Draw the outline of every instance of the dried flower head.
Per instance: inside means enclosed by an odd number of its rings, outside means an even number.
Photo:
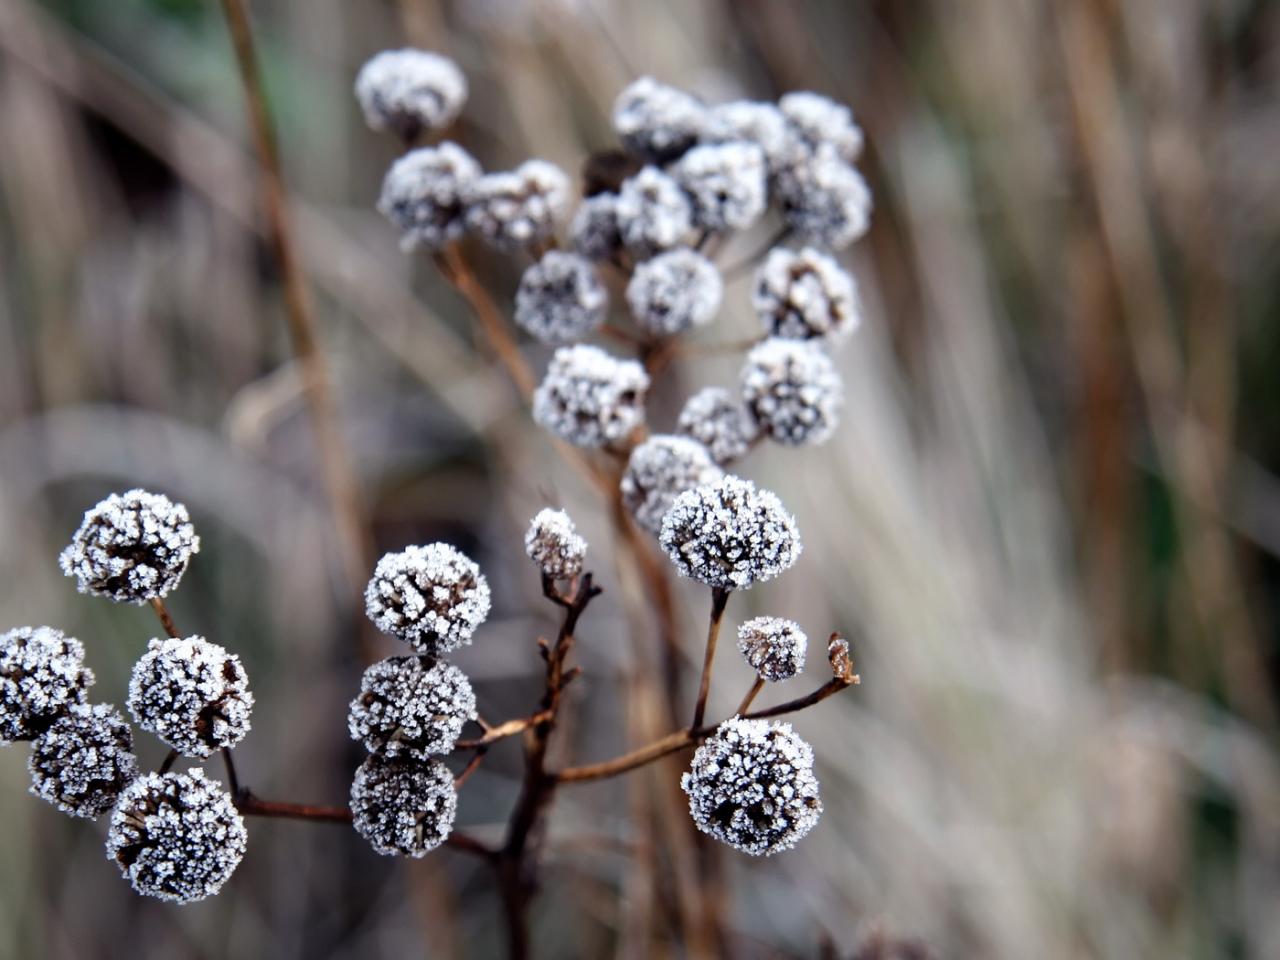
[[[248,687],[247,675],[238,657],[200,636],[151,639],[147,653],[134,665],[129,688],[128,707],[140,727],[153,733],[183,756],[201,758],[239,742],[248,733],[254,698]]]
[[[580,255],[552,250],[524,272],[516,295],[515,321],[538,340],[548,343],[565,343],[583,338],[603,322],[608,302],[607,293],[592,264]]]
[[[389,758],[402,757],[419,760],[451,752],[467,721],[477,718],[476,701],[470,682],[462,671],[442,661],[433,662],[416,656],[401,656],[386,659],[372,665],[363,674],[360,694],[351,702],[348,723],[352,739],[362,742],[368,751]]]
[[[55,629],[43,627],[18,627],[0,635],[0,745],[35,738],[71,707],[84,701],[86,692],[95,680],[93,672],[84,666],[84,649],[80,642]]]
[[[795,622],[781,618],[762,616],[750,620],[740,625],[738,632],[738,648],[747,661],[762,679],[772,682],[779,682],[792,678],[803,668],[807,647],[807,637]]]
[[[128,724],[113,706],[76,704],[33,742],[27,765],[32,779],[31,792],[71,816],[95,818],[113,808],[121,792],[138,776],[138,764],[133,752],[133,738]]]
[[[532,407],[533,417],[540,425],[569,442],[581,447],[599,447],[622,441],[644,422],[644,403],[650,380],[639,362],[617,359],[599,348],[587,344],[557,349],[542,383],[535,392]]]
[[[438,761],[392,760],[370,755],[358,769],[352,785],[351,804],[355,829],[379,854],[421,857],[442,844],[450,834],[456,814],[457,798],[453,778],[448,769]]]
[[[800,340],[822,338],[834,341],[842,339],[858,326],[860,319],[859,303],[853,278],[832,258],[809,246],[797,251],[778,246],[771,251],[757,273],[752,300],[753,306],[768,335]]]
[[[715,462],[723,467],[745,455],[759,435],[759,427],[739,397],[722,387],[706,387],[691,396],[678,417],[677,432],[698,441],[705,446]]]
[[[786,445],[819,444],[827,440],[835,428],[843,401],[842,383],[830,360],[816,343],[771,337],[753,348],[747,358],[741,373],[743,400],[763,431],[773,439]]]
[[[674,179],[656,167],[648,166],[624,181],[618,194],[615,209],[619,233],[625,246],[636,258],[644,258],[687,241],[692,228],[692,208],[688,197]]]
[[[488,174],[470,183],[465,193],[467,225],[499,250],[513,250],[550,236],[567,213],[570,196],[570,182],[566,174],[553,164],[543,160],[531,159],[523,163],[513,171]]]
[[[831,146],[843,161],[849,164],[856,162],[862,152],[864,141],[863,132],[855,121],[849,108],[817,93],[804,91],[785,94],[779,101],[779,108],[791,130],[794,144],[802,151],[813,153],[825,144]]]
[[[734,101],[709,108],[701,139],[705,143],[749,142],[756,144],[763,152],[771,175],[788,163],[793,147],[793,134],[783,113],[772,103],[752,101]]]
[[[162,495],[134,489],[121,494],[113,494],[86,512],[82,524],[60,556],[60,564],[64,573],[77,579],[79,592],[107,597],[118,602],[141,603],[166,596],[179,582],[193,554],[198,553],[200,542],[194,531],[187,509]]]
[[[407,251],[419,248],[437,251],[462,236],[465,229],[465,212],[464,197],[469,189],[483,175],[479,163],[462,148],[451,142],[444,142],[437,146],[410,151],[391,165],[384,179],[377,209],[402,232],[401,247]]]
[[[444,127],[457,117],[466,102],[468,91],[466,78],[453,60],[435,53],[413,49],[380,52],[364,64],[355,80],[355,94],[369,126],[375,130],[391,130],[409,142],[422,130]]]
[[[456,548],[444,543],[434,543],[423,546],[410,546],[399,552],[386,553],[379,561],[365,592],[367,616],[379,629],[404,641],[420,654],[437,657],[470,642],[475,631],[487,618],[490,608],[490,591],[487,581],[476,564]]]
[[[662,522],[660,542],[681,576],[696,579],[716,589],[749,589],[756,583],[773,579],[793,565],[803,549],[794,521],[776,496],[768,490],[758,489],[749,481],[728,474],[715,483],[685,491],[678,496]]]
[[[631,83],[616,98],[613,110],[613,126],[627,149],[650,160],[661,162],[677,157],[697,141],[704,121],[705,107],[697,98],[684,91],[644,76]]]
[[[624,505],[642,527],[656,534],[661,530],[663,519],[678,495],[689,489],[718,480],[723,474],[703,445],[689,438],[671,435],[655,435],[634,447],[621,480],[621,491]]]
[[[565,511],[544,508],[532,520],[525,536],[525,551],[545,576],[555,579],[570,579],[580,574],[587,546],[586,540],[577,534],[572,520]]]
[[[723,282],[719,272],[709,259],[687,247],[678,247],[637,265],[625,293],[633,316],[641,327],[658,336],[673,335],[711,322],[719,309],[723,294]]]
[[[744,140],[698,146],[687,152],[673,167],[674,178],[691,198],[694,224],[700,228],[713,231],[742,230],[752,225],[765,211],[767,204],[767,166],[764,151],[755,144]]]
[[[779,174],[776,183],[784,218],[792,230],[803,239],[836,250],[844,248],[864,234],[869,226],[871,211],[870,191],[860,173],[841,158],[831,145],[823,144],[815,153],[792,164]]]
[[[593,261],[600,261],[612,258],[621,249],[622,241],[619,231],[617,211],[617,194],[603,192],[583,199],[580,204],[570,225],[570,234],[572,245],[577,253]]]

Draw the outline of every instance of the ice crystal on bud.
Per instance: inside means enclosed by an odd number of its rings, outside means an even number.
[[[714,231],[741,230],[751,226],[763,213],[767,204],[767,171],[765,154],[759,146],[744,141],[699,146],[689,151],[675,164],[673,171],[675,179],[691,198],[695,226]]]
[[[660,254],[637,265],[625,293],[633,316],[639,325],[655,335],[672,335],[711,322],[719,309],[723,293],[723,282],[718,270],[706,257],[688,248],[681,247]]]
[[[795,251],[779,246],[771,251],[757,273],[752,300],[753,306],[768,335],[793,339],[825,338],[834,341],[842,339],[858,326],[860,320],[859,303],[853,278],[832,258],[811,247]]]
[[[759,427],[740,399],[728,390],[720,387],[706,387],[690,397],[678,417],[677,432],[696,440],[705,446],[716,463],[724,466],[744,456],[759,435]]]
[[[567,175],[553,164],[543,160],[531,159],[523,163],[513,171],[488,174],[470,183],[465,193],[467,225],[493,245],[501,250],[513,250],[550,236],[567,211],[570,195],[570,184]]]
[[[89,705],[76,704],[33,742],[28,768],[32,778],[31,792],[71,816],[96,818],[113,807],[122,791],[136,778],[138,771],[131,730],[117,709],[107,704]]]
[[[391,760],[371,755],[358,769],[351,789],[351,805],[355,829],[379,854],[421,857],[443,844],[452,830],[457,808],[457,797],[452,775],[440,761]]]
[[[706,143],[721,143],[744,141],[756,144],[763,152],[771,174],[786,165],[793,142],[793,135],[783,114],[774,104],[754,101],[735,101],[712,107],[708,112],[701,139]]]
[[[377,209],[402,232],[401,247],[407,251],[421,247],[430,250],[440,249],[462,236],[465,229],[465,209],[463,199],[466,192],[482,175],[481,166],[465,150],[450,141],[434,147],[413,150],[396,161],[385,176]]]
[[[539,262],[529,267],[522,276],[516,296],[514,316],[517,324],[544,343],[562,343],[582,339],[603,321],[608,301],[607,293],[591,263],[582,256],[553,250],[543,255]]]
[[[650,160],[663,161],[677,157],[696,142],[702,129],[706,108],[697,98],[688,93],[645,76],[631,83],[616,98],[613,110],[613,126],[626,148]]]
[[[84,701],[86,691],[94,682],[94,673],[84,666],[84,649],[80,642],[55,629],[43,627],[18,627],[0,635],[0,745],[35,738],[71,707]]]
[[[624,504],[642,527],[656,534],[661,530],[663,519],[677,496],[688,489],[718,480],[723,474],[703,445],[685,436],[655,435],[634,447],[621,480],[621,491]]]
[[[545,508],[534,517],[525,536],[525,549],[527,554],[544,575],[557,580],[570,579],[580,574],[588,542],[575,532],[573,521],[565,511]]]
[[[355,94],[369,126],[375,130],[392,130],[409,142],[423,129],[434,129],[448,125],[458,116],[467,98],[468,88],[465,76],[451,59],[435,53],[413,49],[382,51],[364,64],[355,80]]]
[[[782,171],[777,178],[777,193],[782,205],[784,219],[795,233],[804,239],[831,249],[842,249],[863,235],[869,226],[871,211],[870,191],[860,173],[842,159],[831,145],[825,143],[811,156],[804,157]]]
[[[820,444],[829,438],[835,427],[843,400],[842,384],[829,358],[815,343],[771,337],[751,350],[742,370],[741,381],[744,401],[764,432],[777,441],[786,445]]]
[[[635,257],[644,258],[678,245],[687,240],[692,228],[692,209],[688,197],[674,179],[656,167],[648,166],[622,183],[615,206],[618,228],[623,243]]]
[[[699,830],[747,854],[769,856],[791,848],[814,827],[823,809],[813,768],[813,749],[786,724],[735,717],[725,722],[696,750],[689,771],[682,777],[681,786],[689,798],[690,812]]]
[[[605,192],[585,198],[578,207],[570,226],[570,235],[572,244],[577,253],[591,260],[598,261],[609,259],[619,251],[622,241],[619,231],[617,211],[617,194]]]
[[[772,682],[784,681],[793,677],[802,669],[807,649],[807,637],[797,624],[789,620],[774,617],[762,616],[750,620],[740,625],[738,632],[738,648],[747,661],[762,679]]]
[[[387,553],[379,561],[365,592],[367,616],[379,629],[404,641],[420,654],[438,656],[470,642],[473,633],[487,618],[490,608],[490,591],[487,581],[475,563],[454,547],[442,542],[422,546],[410,546],[400,552]]]
[[[785,94],[779,101],[779,108],[790,128],[795,142],[799,149],[812,153],[824,145],[829,145],[843,161],[849,164],[856,162],[862,151],[864,139],[862,131],[855,121],[849,108],[817,93],[802,91]]]
[[[433,755],[443,755],[453,750],[466,722],[476,718],[476,700],[470,683],[462,671],[444,662],[430,662],[414,655],[387,658],[367,668],[363,675],[360,694],[351,702],[348,724],[352,739],[360,741],[371,752],[385,757],[424,760]]]
[[[543,381],[534,394],[532,408],[534,420],[558,436],[580,447],[598,447],[622,441],[644,422],[644,399],[649,386],[649,379],[642,366],[634,361],[617,359],[597,347],[586,345],[559,348],[553,357]]]

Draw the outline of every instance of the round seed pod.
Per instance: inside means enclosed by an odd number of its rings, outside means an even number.
[[[655,435],[634,447],[621,480],[621,491],[624,505],[642,527],[656,535],[661,529],[663,519],[678,495],[688,489],[717,480],[724,474],[700,443],[686,437],[667,435]]]
[[[622,183],[615,206],[619,234],[628,251],[636,258],[643,259],[686,242],[692,230],[692,208],[688,197],[674,179],[656,167],[646,166]]]
[[[608,304],[607,293],[592,264],[585,258],[576,254],[552,250],[544,254],[539,261],[524,272],[517,291],[514,314],[516,323],[540,341],[551,344],[559,344],[582,339],[603,322]]]
[[[603,261],[611,258],[618,253],[622,245],[617,214],[617,194],[609,192],[603,192],[586,198],[580,204],[570,225],[571,242],[576,253],[593,261]]]
[[[811,247],[796,251],[779,247],[770,252],[756,274],[752,304],[768,336],[802,340],[819,339],[837,342],[856,329],[860,322],[860,306],[853,278],[832,258]]]
[[[650,381],[642,366],[634,361],[617,359],[590,344],[559,348],[554,355],[543,381],[534,393],[532,410],[535,421],[554,434],[575,445],[583,447],[600,447],[623,441],[645,422],[644,402]]]
[[[680,247],[657,255],[637,265],[627,287],[626,295],[633,317],[639,325],[651,333],[661,336],[673,335],[711,322],[719,309],[723,294],[723,282],[719,272],[706,257],[688,248]]]
[[[759,435],[759,427],[738,396],[721,387],[707,387],[697,392],[687,401],[678,418],[677,433],[694,439],[705,446],[714,461],[723,467],[744,456]]]
[[[452,751],[467,721],[476,719],[476,700],[470,683],[461,670],[441,661],[431,662],[415,656],[401,656],[386,659],[370,666],[363,674],[360,694],[350,703],[349,728],[352,739],[362,742],[368,751],[390,759],[401,758],[425,760],[434,755],[444,755]]]
[[[567,175],[552,163],[531,158],[513,171],[488,174],[470,183],[465,193],[467,225],[497,249],[509,252],[551,236],[567,212],[570,196],[570,184]]]
[[[352,786],[351,805],[355,829],[378,854],[419,858],[443,844],[451,832],[456,814],[457,798],[452,775],[440,761],[392,760],[370,755],[358,769]]]
[[[734,101],[712,107],[708,111],[701,139],[705,143],[751,142],[758,146],[764,153],[770,176],[787,164],[793,149],[793,135],[786,118],[775,104],[752,101]]]
[[[786,120],[795,146],[802,151],[813,153],[823,146],[828,146],[847,164],[854,164],[862,153],[864,137],[849,108],[817,93],[801,91],[786,94],[779,101],[779,109]]]
[[[833,250],[842,249],[861,237],[869,228],[872,205],[870,191],[860,173],[842,159],[830,145],[822,145],[813,155],[803,157],[779,173],[776,182],[776,191],[782,207],[783,217],[792,230],[803,239]]]
[[[753,225],[765,211],[767,204],[767,166],[764,151],[753,143],[739,141],[698,146],[686,153],[673,167],[673,176],[691,199],[694,226],[713,231],[743,230]]]
[[[659,82],[647,75],[631,83],[616,98],[613,110],[614,127],[626,149],[647,159],[660,162],[676,158],[697,141],[704,121],[705,107],[697,98],[682,90]]]
[[[107,704],[94,705],[76,704],[34,741],[27,767],[32,779],[31,792],[69,815],[95,819],[112,808],[122,792],[138,775],[138,765],[133,750],[132,732],[118,710]]]
[[[476,564],[454,547],[442,542],[423,546],[410,546],[399,552],[386,553],[379,562],[365,592],[367,616],[379,629],[406,642],[419,654],[436,657],[470,643],[474,632],[487,618],[491,603],[488,583]]]
[[[738,632],[738,649],[762,680],[780,682],[794,677],[803,668],[807,647],[807,637],[797,624],[792,621],[780,618],[763,616],[751,619],[740,625]]]
[[[402,233],[401,246],[406,252],[416,249],[438,250],[461,237],[466,227],[464,197],[470,186],[482,177],[482,167],[465,150],[450,141],[436,146],[412,150],[392,164],[384,179],[377,209]]]
[[[93,672],[84,665],[84,649],[80,642],[55,629],[43,627],[19,627],[0,635],[0,745],[35,738],[72,707],[84,701],[86,692],[95,680]]]
[[[786,445],[821,444],[829,438],[837,424],[843,400],[842,383],[830,360],[818,346],[810,342],[772,338],[751,349],[741,373],[742,394],[744,402],[765,433],[773,439]]]
[[[548,508],[542,510],[533,518],[525,537],[526,553],[544,575],[557,580],[571,579],[581,573],[587,545],[586,540],[577,534],[572,520],[566,512]]]
[[[453,60],[436,53],[414,49],[382,51],[366,62],[357,75],[354,94],[371,129],[394,131],[408,143],[424,129],[437,129],[448,125],[459,115],[467,99],[468,89],[466,78]]]

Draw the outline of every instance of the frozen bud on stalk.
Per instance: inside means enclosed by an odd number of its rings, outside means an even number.
[[[616,98],[613,110],[614,129],[627,149],[648,159],[661,162],[677,157],[696,142],[702,129],[706,108],[697,98],[688,93],[645,76],[628,85]]]
[[[714,231],[741,230],[751,226],[763,213],[767,204],[767,172],[765,155],[762,149],[753,143],[741,141],[699,146],[686,153],[673,168],[675,179],[692,199],[693,220],[697,227]]]
[[[821,443],[828,439],[835,427],[843,400],[843,386],[828,356],[815,344],[803,341],[772,338],[758,345],[749,353],[741,373],[743,400],[765,433],[778,442],[791,446]]]
[[[832,258],[811,247],[795,251],[778,246],[771,251],[757,273],[752,300],[753,306],[768,335],[800,340],[822,338],[834,341],[842,339],[858,326],[860,319],[859,303],[853,278]]]
[[[795,144],[799,149],[809,153],[816,152],[822,145],[829,145],[845,163],[852,164],[857,161],[863,149],[864,137],[849,108],[822,95],[811,92],[795,92],[784,95],[779,102],[779,108],[788,123]]]
[[[742,624],[738,631],[738,648],[747,661],[762,679],[772,682],[784,681],[793,677],[803,668],[807,646],[807,637],[795,622],[785,619],[765,616],[752,619]]]
[[[704,143],[725,143],[739,141],[754,143],[762,150],[771,174],[786,164],[792,144],[792,134],[784,115],[774,104],[754,101],[735,101],[713,107],[709,110],[702,137]]]
[[[744,456],[759,435],[759,427],[738,396],[721,387],[707,387],[694,394],[686,403],[678,418],[677,432],[698,441],[705,446],[716,463],[724,466]]]
[[[490,591],[487,581],[475,563],[455,548],[445,543],[434,543],[424,546],[410,546],[400,552],[387,553],[379,561],[365,591],[367,616],[379,629],[404,641],[420,654],[437,657],[470,642],[475,631],[487,618],[490,608]]]
[[[122,794],[112,816],[106,846],[108,859],[115,860],[138,894],[186,904],[217,894],[243,858],[248,834],[230,795],[197,769],[181,773],[149,774],[136,779]]]
[[[465,76],[451,59],[435,53],[413,49],[380,52],[364,64],[356,78],[355,93],[368,125],[375,130],[392,130],[409,142],[423,129],[434,129],[448,125],[458,116],[467,99],[468,88]]]
[[[625,293],[633,316],[639,326],[656,335],[672,335],[712,322],[720,306],[723,293],[723,282],[718,270],[706,257],[688,248],[681,247],[660,254],[637,265]]]
[[[33,739],[73,706],[84,701],[86,691],[95,681],[93,672],[84,666],[84,649],[79,641],[49,627],[20,627],[0,635],[0,744]]]
[[[735,717],[725,722],[696,750],[689,771],[682,777],[681,786],[689,798],[691,816],[700,830],[744,853],[768,856],[791,848],[814,827],[823,809],[813,768],[813,749],[786,724]]]
[[[393,760],[371,755],[358,769],[352,785],[351,806],[355,830],[380,854],[421,857],[443,844],[452,830],[457,808],[457,797],[452,775],[440,761]]]
[[[462,148],[449,141],[434,147],[413,150],[396,161],[385,176],[377,209],[402,232],[401,247],[407,251],[419,248],[437,251],[462,236],[465,226],[463,197],[465,192],[483,174],[480,165]]]
[[[389,758],[402,757],[419,760],[452,752],[466,722],[476,718],[476,700],[470,683],[462,671],[444,662],[430,662],[415,656],[400,656],[386,659],[370,666],[363,675],[360,694],[350,703],[349,728],[352,739],[362,742],[368,751]]]
[[[723,474],[703,445],[687,437],[657,435],[634,447],[621,480],[621,491],[624,505],[642,527],[656,534],[661,530],[663,518],[679,494],[694,487],[717,481]]]
[[[836,250],[846,247],[865,233],[869,225],[871,210],[871,194],[860,173],[841,159],[830,145],[823,145],[816,153],[795,163],[779,174],[777,181],[777,192],[787,224],[803,239]]]
[[[608,300],[607,293],[591,263],[580,255],[552,250],[545,254],[538,262],[527,269],[521,279],[515,301],[515,321],[538,340],[547,343],[563,343],[583,338],[603,322]]]
[[[570,197],[570,184],[567,175],[552,163],[534,158],[523,163],[513,171],[488,174],[472,182],[466,191],[467,225],[498,249],[513,250],[550,236],[567,211]]]
[[[614,256],[622,245],[617,216],[617,195],[605,192],[585,198],[578,207],[570,226],[570,236],[573,247],[580,255],[595,261],[605,260]]]
[[[586,540],[577,534],[572,520],[565,511],[547,508],[542,510],[533,518],[525,537],[525,551],[545,576],[558,580],[572,579],[580,574],[587,546]]]
[[[659,542],[682,576],[695,579],[716,589],[749,589],[756,583],[773,579],[793,565],[803,550],[795,523],[774,493],[757,488],[748,481],[729,474],[717,482],[680,493],[663,520]]]
[[[581,447],[599,447],[624,440],[645,421],[644,401],[650,380],[639,362],[617,359],[597,347],[585,345],[557,349],[542,383],[534,393],[532,410],[535,421],[564,440]]]
[[[683,243],[692,230],[692,209],[687,196],[676,181],[656,167],[648,166],[622,183],[615,206],[618,228],[623,243],[635,257],[644,258]]]
[[[59,558],[64,573],[77,579],[79,592],[107,597],[118,602],[142,603],[154,598],[162,598],[177,586],[191,558],[199,549],[200,542],[194,531],[187,509],[162,495],[134,489],[122,494],[113,494],[85,513],[82,524]]]
[[[72,816],[95,818],[113,808],[121,792],[139,775],[130,728],[118,711],[107,703],[91,706],[79,704],[74,706],[33,742],[27,765],[32,779],[31,792]]]
[[[135,664],[130,682],[128,706],[138,724],[184,756],[202,758],[239,742],[248,733],[254,698],[248,687],[247,675],[239,659],[224,648],[199,637],[151,639],[147,653]]]

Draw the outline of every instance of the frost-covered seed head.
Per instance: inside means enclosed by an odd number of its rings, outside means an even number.
[[[423,129],[434,129],[446,126],[458,116],[467,99],[468,88],[465,76],[451,59],[435,53],[413,49],[380,52],[364,64],[355,80],[355,94],[369,126],[375,130],[392,130],[409,142]]]
[[[95,818],[113,808],[121,792],[138,776],[138,764],[133,752],[132,732],[119,711],[107,704],[94,705],[76,704],[33,742],[28,767],[32,780],[30,791],[71,816]]]
[[[581,447],[599,447],[622,441],[643,423],[645,415],[644,403],[650,380],[639,362],[617,359],[599,348],[588,345],[558,348],[552,359],[543,381],[534,394],[532,410],[535,421],[564,440]]]
[[[636,258],[646,258],[657,252],[679,245],[687,239],[692,229],[692,208],[688,197],[674,179],[654,166],[648,166],[622,183],[615,206],[618,228],[623,243]]]
[[[698,146],[687,153],[673,166],[674,178],[691,198],[694,224],[701,228],[714,231],[741,230],[751,226],[765,211],[767,204],[767,170],[765,154],[759,146],[745,141]]]
[[[552,250],[524,272],[516,295],[515,321],[538,340],[547,343],[564,343],[584,338],[603,321],[608,303],[607,293],[592,264],[581,255]]]
[[[454,650],[470,642],[475,631],[487,618],[490,608],[490,591],[487,581],[475,563],[455,548],[445,543],[433,543],[423,546],[410,546],[399,552],[387,553],[379,561],[365,592],[367,616],[379,629],[406,642],[418,653],[434,657]]]
[[[852,164],[857,161],[863,149],[864,137],[849,108],[822,95],[811,92],[795,92],[784,95],[779,102],[779,109],[786,119],[797,148],[812,154],[824,145],[830,145],[845,163]]]
[[[663,519],[678,495],[691,488],[716,481],[724,472],[714,463],[705,447],[696,441],[685,437],[669,435],[655,435],[634,447],[621,480],[621,489],[624,505],[642,527],[656,535],[661,529]]]
[[[807,637],[797,624],[789,620],[774,617],[762,616],[750,620],[740,625],[738,632],[738,649],[762,680],[778,682],[792,678],[803,668],[807,647]]]
[[[768,335],[800,340],[822,338],[834,341],[842,339],[857,327],[860,321],[859,301],[853,278],[832,258],[811,247],[795,251],[778,246],[771,251],[757,273],[752,300],[753,306]]]
[[[453,778],[448,769],[438,761],[391,760],[370,755],[358,769],[352,785],[351,804],[355,829],[379,854],[421,857],[442,844],[450,834],[456,814],[457,798]]]
[[[679,247],[656,256],[637,265],[627,287],[626,295],[633,317],[640,326],[656,335],[673,335],[711,322],[719,309],[723,294],[723,282],[719,272],[710,260],[689,248]]]
[[[85,513],[82,524],[60,556],[60,564],[64,573],[77,579],[79,592],[107,597],[118,602],[142,603],[154,598],[162,598],[177,586],[193,554],[197,553],[200,545],[186,508],[162,495],[135,488],[122,494],[113,494]]]
[[[842,249],[863,235],[868,228],[871,214],[871,197],[868,187],[859,172],[842,160],[832,147],[824,144],[811,156],[797,162],[778,175],[777,192],[786,222],[801,238],[834,250]]]
[[[843,385],[830,359],[816,343],[778,338],[770,338],[753,348],[746,359],[741,375],[743,401],[766,434],[778,442],[791,446],[823,443],[828,439],[836,426],[843,401]]]
[[[702,136],[703,143],[722,143],[746,141],[756,144],[763,152],[771,175],[787,164],[793,144],[793,135],[783,114],[775,104],[752,101],[735,101],[712,107],[708,112]]]
[[[217,894],[243,858],[248,834],[230,795],[196,768],[190,771],[145,775],[136,779],[122,794],[112,816],[106,846],[108,859],[115,860],[138,894],[186,904]]]
[[[401,247],[407,251],[419,248],[437,250],[462,236],[465,229],[464,194],[482,175],[481,166],[463,149],[449,141],[437,146],[413,150],[396,161],[386,173],[377,209],[402,232]]]
[[[572,245],[577,253],[593,261],[610,260],[620,249],[622,244],[617,217],[617,194],[604,192],[583,199],[576,212],[570,226],[570,234]]]
[[[531,522],[525,537],[525,551],[545,576],[559,580],[570,579],[580,574],[588,542],[576,533],[572,520],[565,511],[545,508],[536,515]]]
[[[697,98],[688,93],[645,76],[628,85],[616,98],[613,110],[614,129],[627,149],[650,160],[661,162],[677,157],[697,141],[703,125],[706,109]]]
[[[386,757],[422,760],[452,752],[466,722],[476,718],[476,701],[470,682],[459,669],[441,661],[430,662],[414,655],[387,658],[370,666],[363,675],[360,694],[351,702],[348,725],[352,739],[360,741],[372,753]]]
[[[134,666],[129,688],[128,707],[139,727],[150,732],[184,756],[202,758],[239,742],[248,733],[254,698],[248,687],[247,675],[238,657],[200,636],[151,639],[147,652]]]
[[[716,463],[724,466],[744,456],[759,435],[759,427],[738,396],[721,387],[707,387],[697,392],[687,401],[678,418],[677,432],[698,441],[705,446]]]
[[[717,482],[680,493],[663,520],[659,542],[682,576],[695,579],[716,589],[749,589],[756,583],[773,579],[796,563],[802,548],[796,525],[775,494],[729,474]]]
[[[80,642],[55,629],[43,627],[19,627],[0,635],[0,745],[35,738],[71,707],[84,701],[86,692],[95,680],[93,672],[84,666],[84,649]]]
[[[813,768],[813,749],[786,724],[735,717],[725,722],[696,750],[689,770],[680,783],[689,798],[691,816],[700,830],[744,853],[769,856],[791,848],[814,827],[823,809]]]
[[[488,174],[470,183],[465,193],[467,225],[495,247],[502,250],[513,250],[550,236],[567,213],[570,196],[570,182],[566,174],[553,164],[543,160],[533,159],[524,162],[513,171]]]

